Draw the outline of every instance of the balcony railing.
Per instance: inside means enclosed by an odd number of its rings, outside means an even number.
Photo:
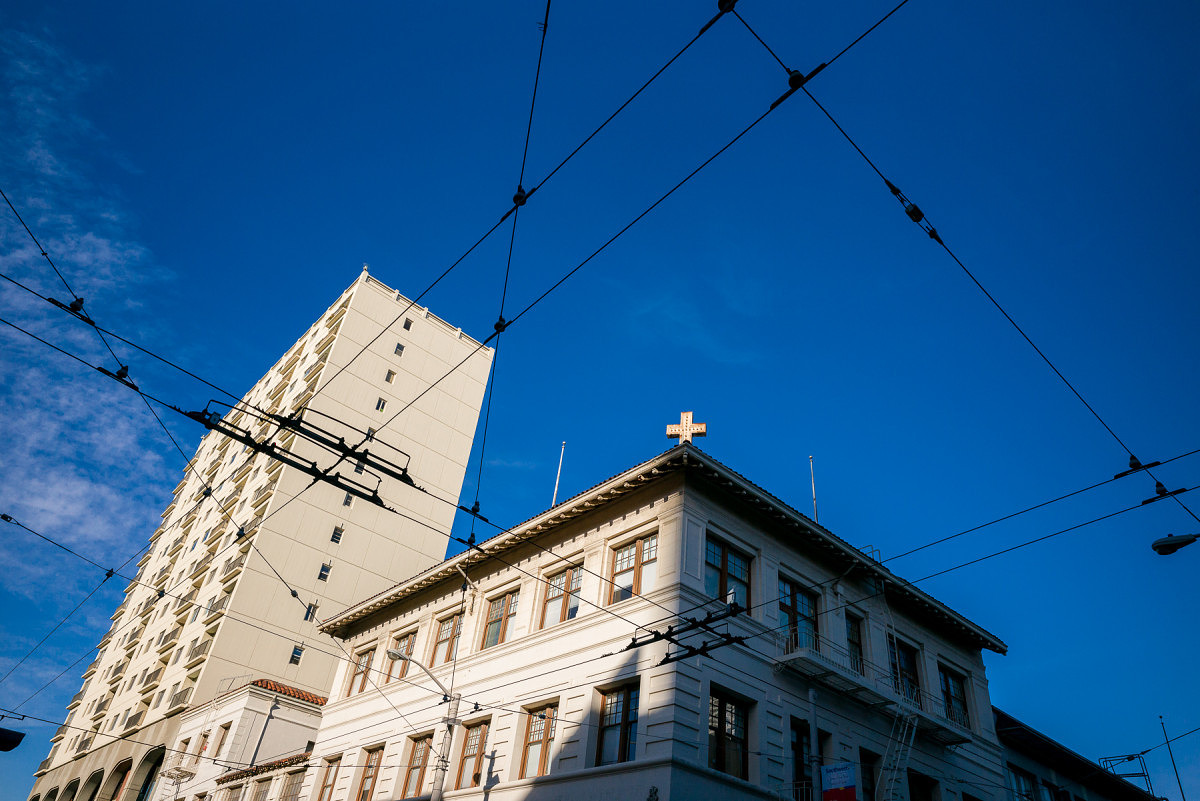
[[[159,667],[147,675],[141,686],[141,691],[144,692],[151,689],[159,683],[163,672],[163,667]]]
[[[144,710],[140,710],[129,717],[125,723],[122,731],[127,731],[137,727],[143,718],[145,713]]]
[[[108,679],[108,683],[112,684],[118,681],[122,678],[125,671],[128,668],[129,662],[127,661],[114,668]]]
[[[190,605],[190,603],[194,600],[198,593],[198,589],[193,589],[179,599],[175,606],[176,610],[179,610]]]
[[[212,640],[208,639],[198,643],[190,651],[187,658],[186,667],[190,669],[204,659],[208,654],[212,644]]]
[[[38,768],[35,772],[35,774],[39,774],[47,770],[52,762],[54,757],[49,757],[40,763]]]
[[[172,696],[170,703],[170,707],[173,708],[184,706],[188,703],[193,689],[192,687],[188,687],[179,691]]]
[[[244,564],[248,554],[243,553],[228,560],[226,562],[221,575],[222,580],[231,577],[233,573],[241,568]]]
[[[223,612],[227,608],[231,595],[225,594],[214,600],[209,606],[206,613],[206,619],[209,619]]]
[[[175,645],[182,631],[182,626],[178,626],[165,636],[158,647],[158,651],[161,652],[168,650]]]
[[[891,670],[872,663],[860,655],[811,632],[798,631],[777,636],[780,662],[845,694],[869,704],[894,704],[900,708],[917,714],[919,727],[937,741],[948,744],[965,742],[972,730],[966,710],[937,695],[924,690],[907,679],[893,674]]]
[[[52,741],[56,741],[61,739],[65,736],[68,731],[68,726],[65,722],[63,725],[59,726],[52,738],[51,737]]]
[[[84,696],[85,692],[84,690],[79,690],[72,698],[68,705],[68,709],[72,707],[77,706]]]
[[[93,737],[87,737],[81,741],[75,749],[75,753],[78,754],[85,752],[91,747],[93,741]]]

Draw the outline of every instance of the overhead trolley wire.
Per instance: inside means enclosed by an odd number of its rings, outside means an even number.
[[[908,217],[945,251],[1070,391],[1086,408],[1117,443],[1131,458],[1131,468],[1138,460],[1131,449],[1071,382],[946,243],[921,209],[907,198],[904,194],[882,171],[841,125],[827,108],[812,95],[806,85],[809,80],[856,44],[909,1],[903,0],[862,35],[829,61],[821,64],[806,76],[789,69],[741,15],[734,12],[742,23],[789,75],[789,90],[780,100],[801,89],[835,127],[872,170],[876,173],[904,208]],[[1198,523],[1200,518],[1179,498],[1171,495],[1178,505]],[[1146,468],[1147,474],[1157,482],[1157,477]]]

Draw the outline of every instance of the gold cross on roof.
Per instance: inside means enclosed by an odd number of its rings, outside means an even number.
[[[706,423],[693,423],[693,411],[681,412],[680,423],[666,426],[666,434],[668,438],[679,439],[681,443],[690,442],[694,436],[706,436]]]

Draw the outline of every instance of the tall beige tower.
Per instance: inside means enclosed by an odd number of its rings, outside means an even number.
[[[175,743],[181,713],[236,685],[264,677],[319,694],[327,693],[342,654],[336,642],[316,629],[320,621],[442,560],[460,493],[493,352],[443,320],[405,298],[367,274],[355,281],[244,397],[223,419],[261,441],[273,433],[275,444],[324,470],[338,461],[329,451],[294,431],[281,431],[260,413],[286,416],[305,406],[303,420],[357,446],[364,432],[380,430],[368,446],[373,454],[406,469],[413,485],[356,460],[343,461],[332,471],[374,491],[405,516],[394,515],[368,500],[327,483],[213,430],[203,439],[125,595],[59,731],[29,796],[40,801],[148,801],[169,784],[158,771]],[[428,387],[465,359],[465,364],[428,392]],[[386,421],[420,394],[420,398],[392,423]]]

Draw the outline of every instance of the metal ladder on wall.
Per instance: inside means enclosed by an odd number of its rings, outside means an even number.
[[[881,762],[880,781],[877,788],[875,801],[898,801],[905,795],[900,792],[907,774],[907,768],[917,728],[916,715],[898,710],[889,737],[889,741]]]
[[[899,801],[908,795],[902,791],[906,783],[908,765],[917,729],[917,716],[897,706],[887,746],[881,762],[879,782],[876,789],[876,801]],[[885,617],[885,637],[894,638],[895,626],[886,592],[886,585],[876,577],[879,582],[877,591],[881,598]]]

